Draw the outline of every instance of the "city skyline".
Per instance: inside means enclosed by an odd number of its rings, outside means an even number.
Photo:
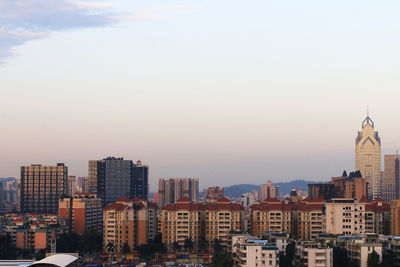
[[[370,105],[371,115],[382,138],[382,154],[394,154],[399,145],[400,128],[395,119],[400,110],[397,100],[400,96],[397,74],[400,66],[397,49],[400,38],[392,33],[398,30],[400,19],[397,14],[399,2],[387,1],[384,8],[378,3],[337,1],[330,3],[291,1],[287,3],[256,1],[250,5],[235,1],[147,1],[143,2],[109,1],[98,2],[60,0],[56,6],[50,0],[40,1],[31,0],[20,6],[17,1],[3,1],[0,9],[10,15],[0,17],[0,21],[4,27],[0,28],[0,128],[0,175],[19,178],[19,167],[35,163],[46,165],[64,161],[71,175],[87,176],[87,160],[112,156],[141,160],[150,166],[150,191],[156,191],[158,178],[175,177],[200,177],[200,189],[215,185],[224,186],[246,182],[260,184],[270,179],[275,182],[299,179],[326,181],[344,170],[354,170],[354,136],[366,114],[366,105]]]

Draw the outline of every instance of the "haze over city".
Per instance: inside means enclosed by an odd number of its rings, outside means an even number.
[[[34,163],[49,164],[65,162],[71,175],[86,176],[88,169],[88,160],[115,156],[150,164],[150,188],[155,192],[158,177],[197,177],[201,179],[200,187],[246,183],[262,184],[269,178],[275,182],[299,179],[324,181],[346,170],[355,170],[354,141],[369,108],[371,117],[382,140],[382,154],[393,154],[399,146],[400,127],[398,117],[400,55],[398,51],[400,19],[398,12],[400,5],[397,1],[385,1],[385,8],[375,1],[337,1],[330,3],[318,1],[180,1],[88,1],[44,0],[0,1],[0,168],[2,177],[20,177],[20,166]]]

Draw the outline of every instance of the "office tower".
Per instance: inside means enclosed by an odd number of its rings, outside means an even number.
[[[384,169],[382,173],[382,196],[385,201],[389,203],[393,200],[400,199],[399,188],[400,190],[399,177],[399,162],[400,156],[397,154],[393,155],[384,155]]]
[[[368,184],[368,198],[373,199],[377,198],[381,196],[381,140],[379,136],[377,131],[374,131],[374,123],[368,115],[362,123],[362,131],[359,131],[355,141],[356,159],[356,170],[360,170],[361,174],[366,180]]]
[[[271,181],[269,180],[268,180],[266,185],[262,185],[261,188],[261,199],[262,201],[268,198],[279,198],[279,186],[273,186]]]
[[[186,197],[190,199],[195,202],[199,201],[198,200],[199,190],[199,180],[196,178],[170,178],[166,179],[159,179],[158,196],[158,206],[161,208],[168,204],[171,204],[182,198]]]
[[[68,176],[67,181],[67,186],[66,195],[72,197],[76,190],[76,176]]]
[[[72,197],[62,198],[59,201],[59,219],[63,220],[64,219],[66,220],[66,224],[69,229],[79,234],[83,234],[86,229],[92,229],[100,233],[102,232],[102,226],[103,222],[101,200],[94,195],[89,194],[85,194],[75,193]]]
[[[207,202],[213,203],[217,201],[219,199],[223,197],[224,197],[224,189],[219,187],[220,186],[216,186],[214,187],[209,187],[203,191],[204,195],[204,199],[206,203]]]
[[[88,169],[88,192],[91,193],[97,193],[97,181],[98,177],[97,172],[98,160],[89,160]]]
[[[0,180],[0,209],[1,211],[4,207],[4,191],[3,193],[4,189],[3,191],[4,184],[3,186],[3,181]]]
[[[97,196],[102,199],[102,203],[103,207],[115,201],[121,197],[126,197],[130,198],[139,197],[147,200],[148,196],[148,166],[142,165],[140,161],[136,165],[130,160],[125,160],[122,158],[109,157],[95,162],[91,161],[89,163],[89,174],[89,180],[94,178],[90,176],[96,173]]]
[[[57,163],[57,166],[44,166],[40,165],[22,166],[21,169],[21,184],[20,203],[21,213],[41,213],[58,214],[58,201],[61,196],[66,193],[66,189],[68,173],[68,168],[62,163]]]
[[[132,199],[123,197],[103,208],[103,216],[104,228],[103,233],[104,247],[106,248],[109,243],[113,243],[117,252],[121,252],[125,243],[128,244],[131,251],[141,244],[147,244],[149,240],[149,220],[153,220],[153,218],[149,217],[149,204],[146,200],[138,198]]]
[[[143,199],[148,199],[148,195],[149,187],[148,183],[149,167],[146,165],[142,165],[142,161],[137,161],[136,166],[134,163],[132,166],[132,170],[131,168],[132,173],[131,192],[133,197],[139,197]]]

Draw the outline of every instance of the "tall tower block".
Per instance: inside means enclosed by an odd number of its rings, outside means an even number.
[[[363,178],[365,178],[368,183],[368,199],[375,199],[381,196],[381,141],[377,131],[374,130],[374,123],[367,113],[367,116],[362,123],[362,130],[358,132],[355,142],[356,158],[356,170],[360,170]]]

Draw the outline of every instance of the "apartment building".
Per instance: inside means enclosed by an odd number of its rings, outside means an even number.
[[[182,198],[189,198],[191,201],[196,202],[199,200],[199,180],[196,178],[168,178],[166,179],[159,179],[158,184],[159,182],[158,189],[158,206],[161,208],[169,204],[173,204],[178,200]]]
[[[295,266],[316,267],[333,267],[333,249],[326,247],[319,243],[312,241],[301,241],[296,244],[295,253]]]
[[[219,240],[221,245],[227,247],[229,243],[229,231],[240,231],[242,228],[243,209],[240,204],[231,203],[227,198],[221,198],[214,203],[201,204],[192,202],[189,198],[182,198],[174,204],[170,204],[163,208],[161,219],[161,228],[163,240],[169,251],[173,250],[173,244],[176,242],[183,247],[185,239],[190,239],[194,244],[194,250],[203,249],[211,252],[214,240]]]
[[[220,186],[217,186],[213,187],[209,187],[203,191],[204,195],[204,201],[208,203],[213,203],[217,201],[219,199],[223,197],[224,197],[224,189],[219,187]]]
[[[241,205],[232,203],[228,199],[223,197],[216,202],[207,204],[202,207],[204,215],[205,235],[205,239],[208,245],[208,251],[212,251],[212,247],[214,240],[219,240],[221,245],[228,248],[229,238],[229,231],[240,231],[242,227],[243,209]]]
[[[262,201],[268,198],[278,198],[280,197],[279,186],[274,186],[270,180],[268,180],[266,185],[262,185],[261,188],[261,199]]]
[[[71,197],[59,199],[59,219],[65,219],[67,225],[69,229],[79,234],[83,234],[86,229],[92,229],[100,233],[102,232],[103,219],[102,212],[102,206],[101,199],[97,198],[95,194],[88,194],[76,193]]]
[[[149,239],[149,211],[148,202],[145,200],[137,197],[133,199],[122,197],[115,202],[108,205],[103,209],[103,244],[105,248],[109,243],[113,243],[118,253],[121,250],[125,243],[129,245],[131,251],[137,246],[143,244],[147,244]]]
[[[264,232],[269,231],[291,233],[292,229],[292,225],[291,216],[292,205],[286,205],[282,202],[275,198],[266,198],[262,203],[251,205],[252,219],[252,235],[262,237]]]
[[[190,239],[194,244],[193,250],[199,250],[199,245],[200,237],[204,235],[204,225],[202,228],[202,205],[197,203],[193,203],[189,198],[185,197],[172,204],[169,204],[162,209],[161,222],[162,241],[166,246],[168,251],[174,251],[173,243],[178,243],[182,248],[186,239]]]
[[[356,260],[360,263],[360,267],[367,267],[368,256],[374,251],[379,255],[380,260],[382,260],[383,251],[381,243],[376,243],[366,242],[366,239],[362,238],[363,239],[353,239],[348,242],[347,243],[347,247],[346,247],[349,257],[350,258]]]
[[[346,235],[355,234],[361,234],[366,232],[365,223],[365,211],[366,211],[364,202],[359,202],[353,199],[339,198],[337,199],[332,199],[325,202],[326,214],[326,232],[332,234],[340,234]]]
[[[297,220],[297,230],[294,234],[298,239],[303,240],[316,240],[319,234],[325,231],[324,221],[325,221],[324,207],[324,203],[323,199],[305,199],[305,201],[294,206],[292,213],[298,215],[296,216]]]
[[[261,267],[274,267],[279,266],[279,251],[277,247],[266,240],[253,239],[253,240],[248,239],[241,243],[236,243],[237,250],[234,256],[234,260],[237,266],[244,267],[252,267],[256,266]]]

